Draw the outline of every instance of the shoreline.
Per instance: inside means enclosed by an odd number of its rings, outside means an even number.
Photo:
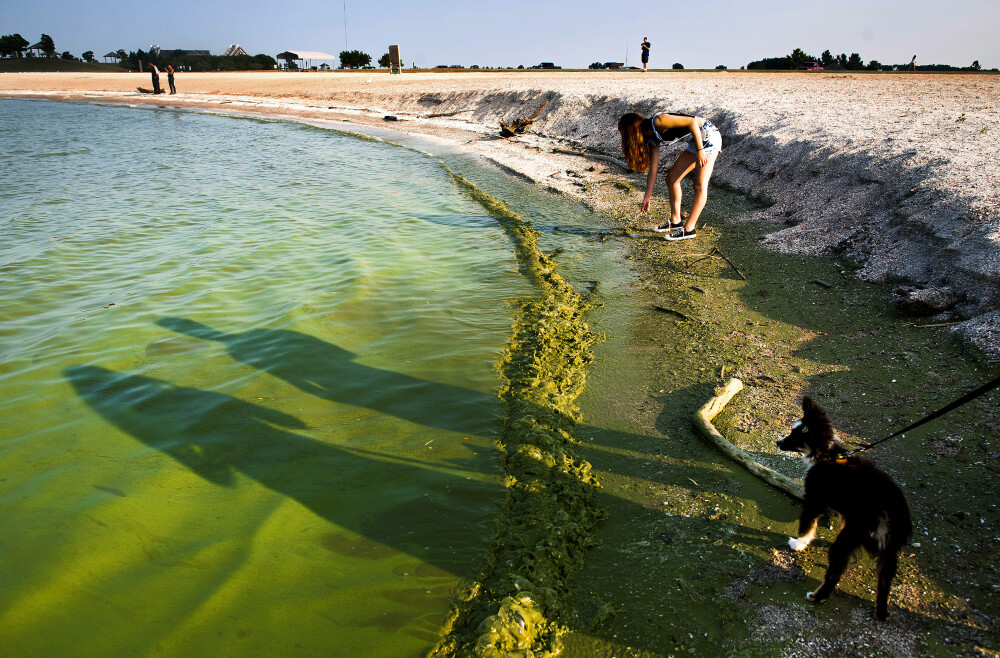
[[[697,254],[692,253],[712,246],[718,240],[724,250],[731,255],[730,246],[724,241],[729,239],[729,233],[746,232],[753,234],[769,234],[762,240],[751,238],[748,242],[752,245],[758,241],[762,241],[773,247],[769,242],[774,234],[767,230],[749,230],[750,223],[761,227],[779,225],[787,218],[775,210],[775,205],[780,209],[786,207],[780,204],[773,204],[762,210],[741,213],[741,217],[759,221],[746,222],[746,226],[721,227],[717,225],[710,226],[705,232],[705,237],[687,244],[682,244],[682,249],[675,249],[676,245],[665,243],[659,240],[631,239],[642,233],[643,227],[655,223],[653,217],[664,210],[666,205],[665,195],[659,195],[653,199],[655,207],[648,217],[640,217],[635,210],[638,200],[636,186],[642,177],[626,173],[616,165],[604,158],[610,157],[613,161],[617,147],[617,134],[611,122],[610,138],[605,135],[605,147],[591,146],[586,140],[571,138],[549,130],[542,130],[542,134],[531,134],[511,140],[500,140],[494,124],[490,124],[488,118],[479,118],[472,116],[468,119],[449,117],[429,117],[425,115],[446,112],[441,106],[456,107],[467,101],[462,98],[450,98],[443,100],[437,96],[430,98],[411,98],[407,102],[410,109],[402,110],[397,109],[390,112],[403,121],[386,122],[383,117],[389,113],[388,104],[371,107],[366,107],[361,105],[351,106],[344,102],[324,107],[316,103],[317,99],[296,99],[293,103],[291,99],[228,95],[199,95],[195,97],[180,99],[167,96],[154,97],[149,95],[131,96],[119,92],[94,94],[96,92],[59,92],[53,95],[34,93],[34,97],[70,100],[93,102],[105,102],[157,106],[171,106],[188,107],[192,109],[215,111],[245,115],[260,114],[278,118],[285,118],[307,122],[320,121],[328,125],[344,124],[345,130],[352,132],[376,129],[410,133],[435,140],[445,145],[450,145],[478,153],[510,173],[555,191],[583,201],[593,206],[606,203],[606,207],[596,207],[598,211],[608,212],[624,230],[628,237],[629,247],[639,269],[641,281],[637,287],[651,292],[655,300],[669,299],[673,302],[685,300],[692,303],[678,306],[696,321],[685,323],[686,329],[678,326],[676,321],[664,316],[656,316],[650,321],[653,330],[648,335],[666,335],[659,325],[663,324],[668,331],[676,332],[672,340],[651,347],[656,351],[654,370],[663,367],[667,369],[651,378],[645,385],[632,384],[630,388],[636,400],[652,400],[654,404],[641,403],[643,407],[650,407],[650,410],[643,409],[643,415],[650,416],[636,423],[645,426],[639,440],[651,439],[651,447],[666,438],[666,448],[656,447],[651,449],[649,454],[655,454],[652,450],[669,450],[670,460],[678,464],[682,464],[686,476],[690,468],[699,468],[699,461],[706,459],[703,453],[698,452],[699,444],[696,439],[693,443],[685,437],[683,427],[690,424],[685,413],[685,405],[689,398],[705,393],[713,385],[707,382],[714,377],[712,371],[699,375],[697,366],[710,366],[709,371],[716,370],[721,363],[723,372],[730,372],[733,364],[745,371],[738,376],[744,377],[749,376],[751,382],[756,383],[756,388],[734,402],[731,412],[727,410],[728,418],[723,418],[719,426],[728,437],[730,433],[743,441],[747,441],[747,436],[740,436],[740,432],[751,431],[740,426],[747,424],[746,415],[750,414],[762,421],[765,427],[771,422],[770,430],[772,434],[778,430],[773,422],[777,416],[780,426],[787,426],[786,420],[791,419],[789,407],[794,407],[794,399],[802,393],[808,380],[808,391],[814,395],[823,391],[828,399],[834,397],[837,389],[846,390],[851,387],[848,379],[841,381],[840,386],[834,386],[834,382],[826,379],[827,372],[820,371],[816,378],[815,365],[809,363],[809,357],[799,353],[797,348],[791,351],[792,359],[784,351],[788,346],[779,347],[780,355],[775,355],[769,345],[759,346],[752,340],[745,340],[746,344],[737,343],[723,350],[717,358],[695,352],[688,355],[680,376],[676,372],[670,373],[668,368],[678,368],[678,364],[661,366],[660,362],[665,358],[667,362],[681,354],[682,346],[690,344],[708,344],[704,339],[712,337],[712,325],[719,325],[720,318],[724,318],[732,312],[725,307],[710,309],[705,314],[692,312],[695,306],[702,304],[702,299],[715,297],[715,293],[712,288],[698,280],[692,281],[689,277],[677,275],[682,273],[680,267],[691,269],[685,262],[685,258],[693,259]],[[586,578],[581,578],[581,583],[586,582],[590,585],[600,580],[602,568],[617,565],[621,557],[621,551],[630,547],[621,543],[627,537],[630,546],[638,546],[632,543],[635,537],[659,528],[664,522],[663,511],[668,509],[666,535],[679,545],[684,534],[679,528],[697,527],[699,521],[704,526],[694,532],[706,533],[725,525],[726,516],[741,527],[758,531],[770,546],[777,546],[779,542],[772,537],[771,526],[767,524],[773,512],[762,512],[765,507],[778,507],[772,499],[764,506],[764,499],[757,500],[761,507],[760,516],[746,516],[747,512],[742,510],[743,502],[739,503],[740,510],[733,508],[733,500],[744,499],[749,502],[754,499],[754,485],[747,483],[747,477],[734,473],[732,482],[722,481],[707,471],[695,475],[702,486],[690,479],[696,488],[689,493],[700,491],[699,498],[691,503],[688,498],[687,477],[682,477],[661,465],[663,471],[655,476],[645,469],[652,468],[656,461],[646,463],[645,457],[642,472],[651,482],[672,483],[675,478],[680,482],[667,485],[666,492],[662,490],[664,485],[642,485],[643,478],[638,470],[634,470],[634,465],[621,470],[623,477],[611,478],[606,483],[602,477],[602,484],[609,495],[603,504],[609,504],[612,512],[603,532],[608,546],[603,555],[594,555],[594,565],[587,570]],[[753,571],[746,576],[747,581],[733,581],[733,587],[745,587],[748,581],[757,584],[756,589],[760,589],[762,583],[770,587],[768,591],[769,603],[767,598],[763,601],[742,594],[734,595],[740,605],[748,605],[760,616],[757,620],[765,637],[753,637],[753,646],[760,648],[795,641],[796,634],[802,632],[795,630],[795,619],[800,613],[797,606],[786,601],[787,597],[783,597],[772,591],[776,586],[789,589],[783,582],[790,580],[803,580],[803,571],[811,578],[816,576],[817,569],[822,574],[822,562],[826,553],[820,549],[809,555],[804,556],[798,555],[791,559],[787,558],[781,551],[774,551],[770,561],[759,567],[754,567]],[[905,609],[900,611],[903,615],[903,627],[870,625],[867,621],[863,622],[864,632],[868,634],[867,639],[878,638],[876,646],[889,647],[886,643],[894,638],[907,646],[916,646],[923,631],[914,626],[914,615],[931,614],[923,611],[937,605],[935,597],[927,598],[927,592],[921,597],[918,592],[910,591],[907,596],[912,597],[913,603],[907,605]],[[843,406],[846,401],[842,399],[839,405],[835,403],[831,410],[839,428],[864,436],[868,433],[860,427],[858,415],[864,422],[877,420],[862,409],[855,409],[853,417],[848,413],[852,408]],[[496,101],[497,114],[484,116],[498,116],[508,119],[529,114],[535,110],[541,101],[534,96],[522,98],[518,96],[514,101],[508,98],[502,102]],[[906,573],[903,587],[913,590],[920,587],[927,587],[926,582],[921,582],[927,573],[934,575],[934,558],[940,557],[929,553],[926,547],[908,574]],[[918,464],[908,468],[904,454],[890,454],[881,455],[880,463],[888,467],[889,472],[895,476],[916,481],[920,479],[917,474],[911,472],[906,469],[927,470],[927,466]],[[754,263],[749,270],[744,263],[748,263],[747,254],[742,254],[744,258],[736,260],[757,286],[755,294],[768,292],[768,283],[774,285],[773,281],[766,281],[775,277],[767,272],[767,268]],[[615,608],[621,610],[619,622],[601,622],[607,624],[616,624],[609,627],[615,632],[620,632],[623,626],[627,627],[630,620],[635,621],[645,617],[645,611],[637,605],[632,609],[628,601],[615,601],[611,599],[615,603]],[[569,655],[591,655],[596,645],[587,643],[595,641],[584,633],[575,632],[568,640]],[[789,323],[796,332],[802,327],[813,326],[808,322],[804,322],[788,312],[772,313],[770,317]],[[951,618],[958,619],[964,614],[970,614],[969,610],[956,600],[946,600],[942,609],[947,611]],[[858,390],[863,391],[867,390],[869,395],[873,394],[873,388],[886,385],[880,376],[861,384],[860,388],[856,388],[853,396],[842,393],[835,397],[862,399],[856,398]],[[913,406],[912,398],[898,399],[899,393],[884,392],[884,396],[900,412]],[[865,287],[864,283],[854,280],[850,272],[840,271],[839,275],[845,279],[835,287],[843,289],[860,289]],[[614,471],[605,463],[608,457],[597,454],[601,451],[590,451],[589,458],[604,472]],[[842,334],[850,337],[853,346],[855,342],[864,343],[864,338],[853,338],[858,332],[848,332],[846,328],[840,327],[836,329],[826,329],[831,335],[839,338]],[[617,636],[611,631],[602,630],[597,636],[602,647],[615,645]],[[853,365],[854,355],[852,351],[834,350],[834,356],[838,357],[835,363],[840,363],[839,356],[852,359],[852,368],[859,370],[858,377],[864,377],[862,365]],[[697,573],[684,574],[683,585],[681,580],[677,581],[677,587],[699,587],[696,583],[701,579]],[[974,527],[971,531],[976,542],[969,541],[965,536],[955,536],[955,540],[961,543],[963,547],[973,546],[987,538],[977,535]],[[838,281],[836,272],[829,272],[806,270],[806,277],[820,276],[828,281]],[[790,182],[782,179],[781,168],[772,178],[772,185],[794,186],[794,180]],[[585,602],[578,602],[578,607],[585,612],[585,617],[600,618],[604,613],[600,611],[588,611]],[[865,575],[860,575],[860,584],[851,585],[856,588],[855,596],[863,597],[864,588],[868,585]],[[770,329],[763,328],[759,330],[746,328],[739,332],[760,333],[767,336],[768,344],[774,339]],[[940,372],[945,363],[928,358],[929,372]],[[822,613],[818,613],[821,617],[838,616],[844,614],[837,608],[826,607]],[[932,381],[917,386],[923,386],[924,390],[914,389],[926,399],[928,394],[927,387],[937,392],[934,386],[936,382]],[[649,512],[644,517],[636,508],[617,502],[622,500],[631,500],[642,505],[640,509]],[[705,290],[698,289],[695,299],[691,299],[691,282],[697,282],[712,295],[705,295]],[[745,153],[736,149],[750,138],[741,140],[732,140],[727,146],[732,146],[731,152]],[[945,503],[940,511],[934,505],[934,514],[943,516],[954,510]],[[798,302],[789,302],[794,305],[815,304],[808,296],[799,295]],[[987,628],[987,638],[995,629],[995,622],[980,622],[976,621],[977,626],[981,623]],[[724,567],[737,572],[742,571],[744,566],[740,558],[735,560],[736,566]],[[655,531],[652,536],[656,547],[661,543],[667,544],[662,532],[658,540]],[[929,527],[935,533],[941,531],[940,519],[934,518],[934,524]],[[851,306],[850,295],[845,292],[843,309],[849,306],[854,310],[858,307]],[[815,357],[819,363],[834,363],[830,354],[823,358]],[[796,590],[794,600],[802,598],[797,589],[806,587],[801,582],[793,586]],[[957,571],[967,575],[973,573],[964,563]],[[705,589],[703,585],[698,590],[702,596],[710,596],[711,588]],[[726,181],[720,181],[724,187],[733,187],[742,193],[743,189]],[[795,337],[791,339],[778,339],[778,344],[787,341],[793,343],[802,339]],[[655,390],[665,388],[669,391],[667,395],[655,395]],[[941,628],[936,628],[935,633],[938,643],[943,636]],[[898,651],[892,651],[892,655],[911,655],[905,649]],[[724,193],[715,197],[715,203],[719,204],[724,203]],[[873,314],[868,317],[875,317],[876,326],[880,317],[885,322],[886,316]],[[843,374],[830,369],[831,380]],[[745,322],[742,317],[734,321],[737,329]],[[751,546],[748,553],[756,553],[759,549],[752,546],[753,542],[745,542]],[[967,646],[984,640],[965,639]],[[713,512],[708,506],[710,500],[718,503]],[[619,587],[619,583],[612,583],[609,591],[616,591]],[[392,97],[402,108],[405,99]],[[585,148],[587,152],[583,155],[572,155],[566,152],[582,152]],[[761,200],[763,194],[751,192],[751,196]],[[756,451],[761,447],[751,442],[749,448]],[[629,523],[643,526],[639,529],[626,527]],[[938,568],[943,570],[949,558],[945,558]],[[640,596],[643,591],[637,588],[641,583],[636,583],[635,593]],[[744,488],[742,494],[736,494],[742,481]],[[807,249],[799,249],[799,253],[815,253]],[[634,491],[636,482],[641,484],[638,493]],[[721,285],[730,286],[724,279],[719,279]],[[921,370],[921,364],[910,366],[916,370]],[[672,575],[665,574],[667,582],[672,581]],[[703,550],[709,548],[703,541],[700,545]],[[727,336],[726,340],[743,340],[739,337],[731,338]],[[871,346],[876,346],[879,340],[871,340]],[[731,554],[727,553],[727,559],[733,559],[735,552]],[[720,288],[718,299],[725,299]],[[748,610],[746,621],[753,619]],[[828,303],[828,297],[823,297],[821,303]],[[942,330],[935,333],[940,337],[944,332]],[[752,318],[748,318],[746,322],[748,328]],[[940,343],[949,342],[943,336]],[[561,112],[568,111],[563,108],[555,108]],[[758,366],[766,361],[774,363]],[[719,267],[725,268],[725,263],[719,263]],[[814,192],[816,188],[811,188],[806,192]],[[791,280],[798,280],[801,276],[795,276]],[[865,310],[872,312],[870,304]],[[922,354],[930,350],[917,350]],[[860,382],[854,381],[854,386],[858,387]],[[959,427],[954,427],[951,431],[959,431]],[[709,599],[705,599],[705,605],[709,606]],[[822,638],[824,632],[821,630],[818,636]],[[969,377],[970,373],[965,371],[965,378]],[[973,607],[971,614],[978,614]],[[4,92],[0,89],[0,96],[5,96]],[[957,379],[953,371],[951,379]],[[978,428],[977,432],[982,430],[981,422]],[[596,154],[597,158],[585,157]],[[793,295],[789,294],[789,299],[795,299]],[[636,441],[635,437],[631,437],[629,441]],[[866,311],[861,309],[860,313],[864,315]],[[927,518],[932,516],[924,511]],[[856,621],[852,612],[852,622]],[[978,426],[972,422],[973,429]],[[710,209],[714,203],[710,200]],[[847,253],[846,249],[838,253]],[[885,286],[876,286],[881,290]],[[951,519],[947,519],[947,523],[952,523]],[[923,571],[930,565],[929,571]],[[846,577],[844,582],[852,580]],[[623,591],[627,591],[627,587],[622,587]],[[724,622],[729,625],[731,619]],[[987,646],[993,643],[987,640]],[[664,403],[661,411],[660,402]],[[849,284],[847,278],[853,279]],[[665,154],[669,158],[673,154]],[[637,293],[645,295],[641,290]],[[630,451],[637,448],[629,447]],[[946,390],[956,390],[952,387]],[[628,528],[623,533],[623,527]],[[665,390],[658,390],[662,394]],[[986,606],[987,610],[993,606]],[[767,637],[768,632],[773,634]],[[954,632],[949,629],[947,633]],[[953,386],[955,382],[949,382]]]
[[[554,191],[585,201],[588,187],[628,172],[615,164],[621,158],[615,119],[627,110],[649,114],[658,109],[673,109],[710,117],[723,133],[724,145],[712,181],[763,203],[756,216],[779,228],[763,240],[771,249],[794,254],[844,254],[859,263],[858,276],[865,281],[905,284],[896,301],[938,323],[955,322],[953,329],[994,358],[1000,357],[1000,169],[995,157],[1000,145],[1000,75],[809,73],[703,72],[623,73],[600,72],[526,73],[409,73],[399,76],[373,72],[298,74],[259,72],[178,75],[178,96],[136,93],[135,87],[149,84],[145,74],[0,74],[0,98],[37,98],[192,108],[332,122],[422,135],[478,153],[513,174]],[[510,139],[499,138],[498,121],[527,116],[549,101],[526,133]],[[667,202],[660,183],[653,203]],[[673,147],[664,149],[664,159],[674,158]]]

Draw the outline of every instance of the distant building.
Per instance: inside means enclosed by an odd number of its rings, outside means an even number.
[[[234,44],[229,46],[223,54],[223,56],[236,56],[241,55],[250,56],[239,44]]]
[[[533,69],[549,69],[547,70],[561,69],[561,67],[557,66],[550,62],[543,62],[538,65],[530,67]]]
[[[117,63],[120,58],[117,52],[111,52],[103,56],[106,63],[111,59],[111,63]]]

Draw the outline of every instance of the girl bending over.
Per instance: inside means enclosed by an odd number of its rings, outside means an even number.
[[[712,122],[700,117],[676,113],[657,113],[648,119],[637,113],[626,113],[618,122],[624,155],[631,170],[637,172],[648,171],[645,195],[641,205],[641,212],[648,211],[658,169],[660,144],[689,136],[693,140],[676,160],[666,175],[671,209],[669,221],[653,230],[666,233],[665,240],[682,240],[696,237],[697,221],[707,201],[708,185],[716,158],[722,147],[721,135]],[[681,181],[694,170],[693,188],[695,197],[686,223],[681,221]]]

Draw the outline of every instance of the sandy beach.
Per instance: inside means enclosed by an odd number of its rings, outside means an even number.
[[[150,87],[148,74],[12,73],[0,75],[0,95],[209,108],[378,126],[426,135],[463,146],[546,187],[581,198],[586,185],[622,171],[610,163],[589,173],[583,163],[621,158],[615,120],[626,111],[652,112],[667,109],[710,117],[723,132],[725,149],[712,180],[766,203],[760,214],[782,228],[766,238],[773,248],[794,253],[844,253],[859,262],[861,279],[910,285],[905,294],[936,322],[957,322],[954,329],[994,356],[1000,355],[1000,141],[1000,75],[814,73],[696,72],[418,72],[392,76],[382,71],[291,73],[264,72],[177,74],[178,96],[140,94],[136,87]],[[498,122],[529,115],[549,101],[527,133],[512,140],[498,139]]]
[[[913,460],[902,447],[880,453],[879,464],[903,483],[939,494],[910,497],[920,534],[893,595],[900,619],[886,626],[867,617],[870,570],[844,579],[853,594],[823,609],[853,626],[852,638],[800,602],[805,584],[825,567],[825,548],[807,556],[784,551],[785,531],[768,509],[795,504],[752,493],[761,483],[738,469],[736,476],[706,464],[716,457],[690,430],[690,415],[717,382],[731,375],[743,379],[748,388],[717,421],[720,430],[771,467],[787,468],[772,439],[789,426],[802,393],[824,398],[842,436],[870,438],[900,425],[903,407],[931,412],[995,369],[1000,347],[1000,75],[822,73],[537,71],[456,73],[359,71],[355,72],[177,74],[177,96],[139,93],[150,86],[149,74],[0,74],[0,98],[32,98],[169,107],[292,118],[363,132],[398,130],[477,154],[511,174],[608,214],[619,228],[592,238],[620,240],[636,266],[635,301],[658,309],[635,330],[650,370],[621,383],[620,414],[631,429],[611,450],[590,449],[585,456],[601,473],[608,518],[579,578],[579,628],[566,639],[567,655],[668,655],[688,640],[664,647],[645,606],[653,582],[676,589],[679,608],[726,599],[747,609],[746,617],[706,621],[705,627],[750,629],[752,655],[862,655],[916,656],[930,647],[942,654],[997,655],[995,524],[994,467],[982,466],[995,448],[996,421],[980,412],[992,398],[982,398],[948,429],[919,444],[933,461]],[[740,227],[712,226],[679,248],[648,232],[667,203],[665,185],[658,183],[650,217],[637,213],[644,177],[625,170],[615,120],[627,110],[650,114],[664,109],[706,116],[721,128],[724,144],[711,183],[753,209],[738,211]],[[675,567],[656,551],[708,550],[710,538],[731,563]],[[722,551],[743,532],[766,551],[769,562],[747,571],[742,551]],[[524,135],[501,139],[498,123],[530,115],[545,105]],[[905,391],[894,377],[908,371],[928,373]],[[689,278],[697,262],[715,278]],[[683,146],[661,149],[669,163]],[[719,247],[740,265],[717,258]],[[957,436],[976,438],[964,448]]]

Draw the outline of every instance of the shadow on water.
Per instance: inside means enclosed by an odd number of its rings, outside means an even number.
[[[298,433],[308,427],[295,416],[219,393],[179,386],[157,379],[83,365],[65,370],[77,394],[100,415],[137,440],[164,453],[209,482],[232,488],[240,474],[279,494],[295,500],[323,519],[456,575],[467,575],[476,552],[483,547],[448,541],[449,528],[483,527],[482,509],[467,509],[453,502],[461,495],[487,496],[498,486],[467,478],[491,471],[491,451],[470,452],[468,457],[434,464],[408,456],[379,454],[326,443]],[[621,582],[601,582],[601,561],[622,559],[599,550],[584,586],[606,598],[646,596],[658,610],[674,611],[676,628],[688,626],[695,607],[680,604],[679,581],[697,583],[703,576],[691,558],[692,550],[711,557],[730,574],[746,570],[748,553],[782,543],[785,534],[752,528],[713,514],[706,489],[736,493],[742,484],[751,485],[753,476],[717,467],[718,457],[691,433],[687,400],[706,398],[712,386],[703,385],[677,392],[656,425],[663,437],[580,424],[575,433],[600,478],[630,478],[639,473],[648,479],[655,501],[601,491],[597,498],[615,519],[626,519],[630,530],[644,545],[628,557],[643,574],[642,585],[657,584],[661,593],[632,592]],[[311,336],[293,331],[260,329],[228,334],[188,319],[167,316],[156,323],[174,332],[224,345],[230,356],[320,399],[362,407],[428,427],[471,433],[483,432],[482,410],[495,399],[490,395],[356,363],[354,353]],[[738,494],[762,509],[774,508],[773,492],[747,485]],[[418,477],[421,495],[372,483],[413,483]],[[708,588],[687,586],[700,597],[719,595],[721,585],[716,580]],[[664,497],[674,502],[669,515],[659,506]],[[699,608],[705,614],[715,608],[707,602]]]
[[[161,326],[175,332],[224,345],[232,358],[278,378],[307,393],[325,400],[367,408],[424,426],[459,432],[476,433],[491,428],[492,419],[482,419],[483,404],[491,397],[468,389],[430,381],[357,363],[352,352],[305,334],[288,330],[256,329],[238,333],[224,333],[192,320],[166,316],[155,321]]]
[[[200,339],[215,341],[225,345],[232,358],[275,376],[304,391],[323,399],[366,408],[429,427],[472,433],[482,430],[482,423],[469,417],[471,411],[479,412],[484,406],[493,402],[493,397],[467,389],[425,380],[357,363],[353,353],[311,336],[288,330],[257,329],[238,333],[225,333],[185,318],[167,317],[155,321],[162,327]],[[574,433],[580,438],[605,437],[609,446],[629,445],[639,456],[627,457],[619,453],[609,453],[601,468],[621,474],[631,474],[641,470],[649,455],[660,454],[675,444],[656,437],[610,431],[602,428],[580,425]],[[695,465],[686,449],[679,448],[675,458],[685,460],[685,475],[677,473],[678,483],[688,485],[688,475],[701,473],[702,468]],[[712,387],[702,387],[706,392],[698,391],[707,399]],[[708,452],[706,460],[714,458],[714,453]]]
[[[294,416],[219,393],[174,385],[158,379],[122,373],[95,366],[74,366],[64,371],[79,396],[101,416],[137,440],[168,455],[205,480],[224,487],[235,487],[238,473],[297,502],[328,521],[453,573],[462,574],[469,568],[470,551],[455,551],[446,537],[448,528],[464,528],[481,523],[480,512],[438,502],[463,492],[481,497],[496,486],[464,477],[476,471],[475,458],[443,468],[343,448],[297,434],[306,426]],[[413,482],[419,469],[420,488],[431,495],[402,495],[391,487],[372,486],[375,481],[403,486]]]

